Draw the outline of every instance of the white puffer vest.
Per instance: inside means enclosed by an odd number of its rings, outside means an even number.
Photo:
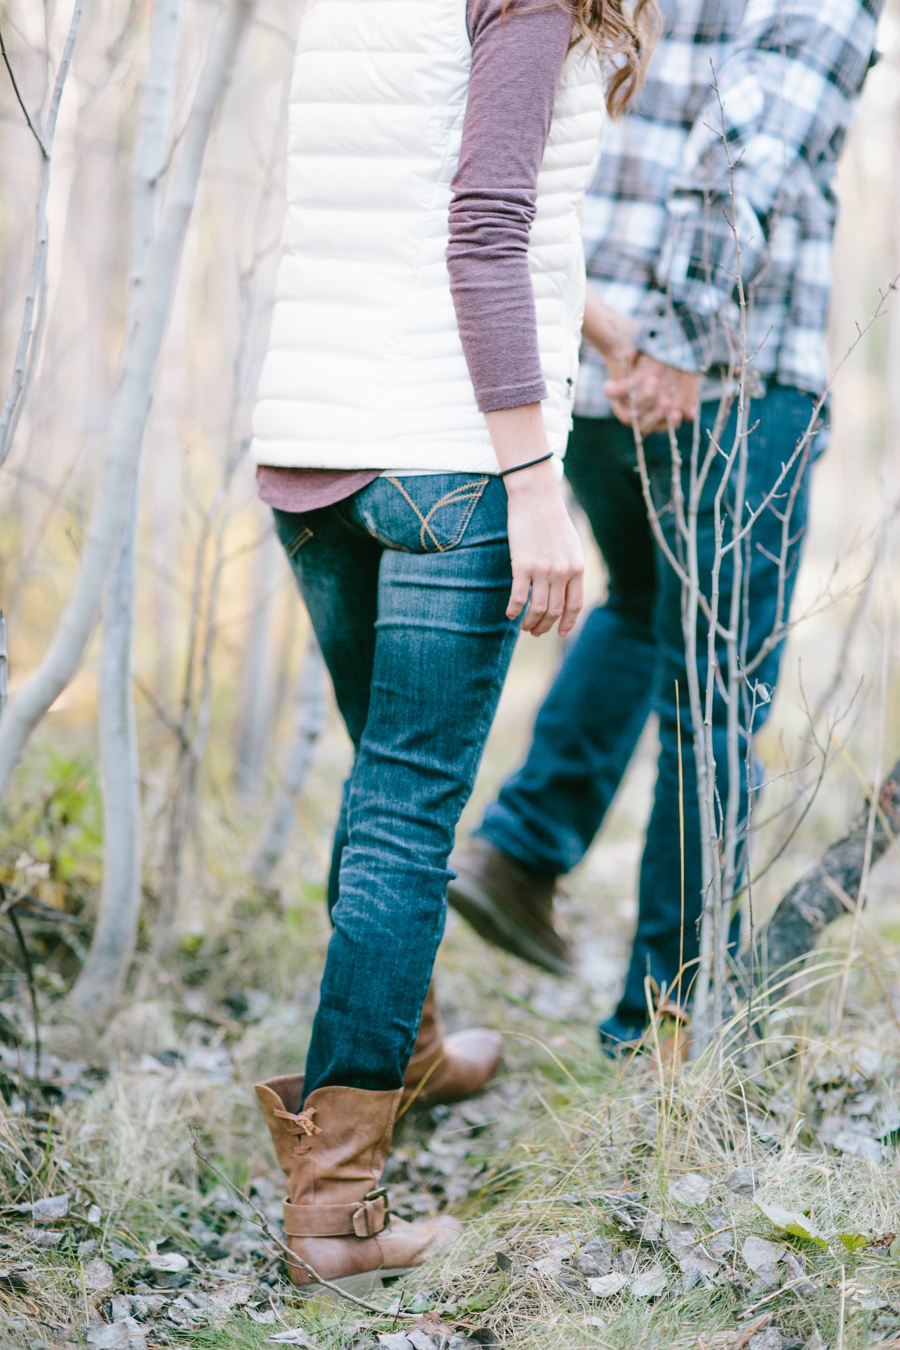
[[[458,162],[471,59],[464,0],[310,0],[301,20],[290,101],[286,219],[269,346],[261,375],[252,449],[255,462],[272,466],[409,471],[498,472],[484,417],[478,410],[457,326],[446,260],[451,183]],[[538,184],[537,210],[530,237],[529,260],[535,295],[541,363],[549,394],[542,407],[551,449],[562,456],[571,419],[586,282],[581,239],[583,196],[595,168],[604,113],[600,66],[596,53],[584,42],[571,50],[564,65]]]

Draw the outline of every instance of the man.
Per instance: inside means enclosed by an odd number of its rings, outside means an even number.
[[[636,462],[634,421],[644,434],[647,476],[664,539],[675,556],[684,556],[674,508],[671,435],[686,467],[696,444],[701,462],[712,441],[718,446],[700,500],[696,537],[701,588],[709,596],[716,546],[716,494],[721,492],[728,541],[738,475],[725,464],[735,442],[740,371],[750,403],[744,520],[756,512],[751,538],[742,543],[741,661],[754,672],[743,684],[739,733],[743,749],[764,720],[776,681],[783,633],[806,520],[811,455],[806,447],[826,380],[825,332],[830,291],[830,251],[837,207],[832,189],[836,160],[873,51],[879,0],[662,0],[663,32],[633,111],[607,129],[599,170],[588,198],[584,233],[590,283],[583,360],[565,469],[608,566],[609,598],[587,618],[539,712],[527,763],[505,783],[478,831],[456,856],[448,900],[488,940],[554,973],[570,970],[570,951],[552,921],[555,882],[582,859],[605,816],[651,710],[659,716],[659,772],[641,867],[637,929],[622,999],[599,1033],[607,1048],[635,1042],[646,1025],[648,990],[687,986],[697,957],[703,886],[699,812],[682,622],[682,584],[653,535]],[[727,705],[720,688],[712,704],[719,822],[728,810]],[[720,558],[719,616],[730,615],[735,549]],[[708,624],[699,622],[696,669],[704,682]],[[736,818],[747,823],[748,783],[743,781]]]

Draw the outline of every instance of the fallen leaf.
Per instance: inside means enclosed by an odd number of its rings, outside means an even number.
[[[805,1271],[805,1262],[802,1254],[798,1254],[788,1251],[785,1258],[785,1262],[788,1278],[798,1293],[802,1295],[808,1295],[816,1292],[816,1287],[810,1279],[806,1278]]]
[[[679,1268],[689,1280],[688,1288],[701,1279],[710,1280],[719,1273],[719,1264],[699,1243],[683,1253],[678,1262]]]
[[[378,1333],[378,1344],[386,1348],[386,1350],[410,1350],[410,1342],[404,1333]]]
[[[108,1288],[114,1283],[115,1276],[112,1268],[106,1261],[99,1257],[91,1260],[83,1268],[83,1278],[86,1289],[96,1291]]]
[[[208,1296],[209,1303],[213,1308],[224,1309],[229,1309],[246,1304],[249,1300],[253,1291],[249,1284],[241,1283],[230,1283],[211,1292]]]
[[[132,1314],[132,1298],[128,1295],[115,1295],[110,1299],[111,1317],[113,1322],[124,1320]]]
[[[622,1230],[650,1243],[658,1241],[663,1225],[662,1216],[654,1213],[645,1206],[633,1200],[618,1197],[620,1203],[612,1209],[612,1218]]]
[[[755,1272],[764,1265],[776,1265],[784,1258],[786,1251],[785,1247],[755,1236],[748,1236],[742,1246],[742,1254],[744,1261],[751,1271]]]
[[[753,1198],[758,1187],[758,1178],[753,1168],[747,1166],[736,1169],[725,1180],[726,1187],[733,1192],[748,1198]]]
[[[152,1269],[162,1272],[177,1273],[185,1271],[189,1266],[189,1260],[179,1252],[167,1252],[161,1254],[157,1252],[155,1243],[150,1243],[149,1252],[147,1263]]]
[[[147,1350],[146,1329],[130,1317],[112,1323],[91,1326],[85,1333],[85,1342],[94,1350]]]
[[[405,1333],[407,1341],[417,1350],[437,1350],[437,1343],[435,1339],[423,1331],[419,1328],[413,1328]]]
[[[309,1350],[317,1350],[317,1345],[302,1328],[296,1328],[277,1333],[267,1338],[267,1343],[273,1343],[304,1346]]]
[[[858,1233],[837,1233],[836,1236],[849,1252],[853,1252],[869,1245],[869,1240],[866,1235]]]
[[[87,1215],[87,1222],[95,1227],[100,1224],[102,1217],[102,1212],[100,1208],[97,1204],[92,1204],[89,1209]]]
[[[580,1274],[590,1277],[595,1277],[610,1273],[612,1269],[613,1255],[612,1243],[607,1238],[595,1238],[581,1246],[580,1250],[571,1258],[571,1264]]]
[[[768,1327],[751,1337],[748,1344],[749,1350],[782,1350],[783,1339],[779,1329]]]
[[[667,1277],[663,1269],[658,1265],[631,1277],[629,1289],[633,1296],[637,1298],[647,1299],[656,1297],[662,1293],[668,1285]]]
[[[56,1220],[64,1217],[68,1214],[69,1195],[65,1194],[49,1197],[34,1202],[30,1207],[35,1222],[42,1222]]]
[[[122,1263],[139,1259],[139,1253],[127,1245],[113,1238],[109,1245],[109,1253],[112,1260],[118,1263]]]
[[[596,1278],[588,1279],[588,1288],[592,1295],[599,1298],[608,1298],[620,1293],[628,1282],[629,1276],[622,1272],[615,1272]]]
[[[761,1295],[773,1289],[778,1288],[781,1282],[781,1277],[778,1266],[774,1263],[766,1263],[759,1266],[754,1273],[755,1277],[749,1292],[751,1302]]]
[[[813,1242],[820,1247],[827,1248],[828,1243],[824,1236],[807,1217],[800,1212],[788,1210],[776,1202],[756,1200],[757,1207],[773,1225],[793,1235]]]
[[[64,1230],[40,1229],[33,1227],[27,1227],[22,1230],[21,1236],[24,1240],[39,1247],[51,1247],[60,1243],[65,1235]]]
[[[672,1220],[664,1223],[662,1230],[665,1244],[676,1260],[696,1242],[697,1231],[694,1224]]]
[[[687,1173],[671,1186],[669,1192],[670,1197],[678,1203],[697,1207],[705,1204],[709,1197],[711,1186],[707,1178],[698,1173]]]

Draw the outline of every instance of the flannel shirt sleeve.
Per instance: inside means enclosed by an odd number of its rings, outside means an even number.
[[[852,110],[871,60],[881,0],[749,0],[734,49],[718,70],[710,69],[710,94],[694,122],[667,202],[667,224],[652,289],[645,298],[639,315],[644,321],[638,347],[657,359],[684,370],[702,372],[709,368],[716,325],[731,329],[730,346],[736,347],[737,318],[736,291],[738,274],[748,297],[766,264],[768,238],[781,204],[808,190],[814,192],[833,219],[831,180]]]

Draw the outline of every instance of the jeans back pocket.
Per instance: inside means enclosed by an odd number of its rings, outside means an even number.
[[[450,473],[381,478],[360,493],[356,505],[359,521],[372,536],[390,548],[417,553],[440,553],[453,550],[461,544],[469,524],[490,480],[488,475],[479,476]]]

